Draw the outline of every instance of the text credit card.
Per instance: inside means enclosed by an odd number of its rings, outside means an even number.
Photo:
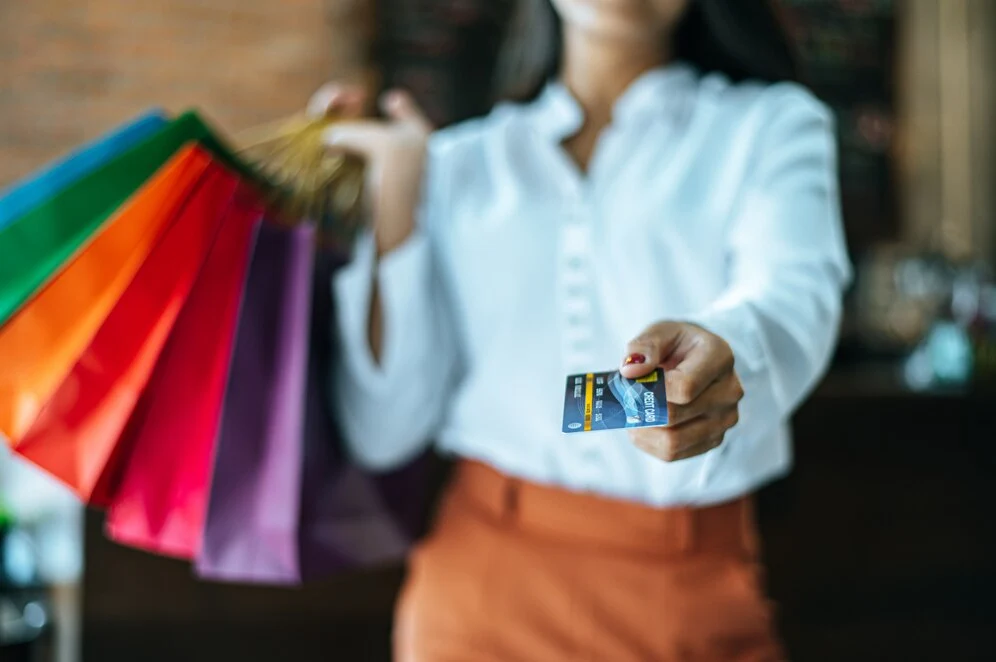
[[[618,371],[602,372],[572,375],[567,378],[562,432],[569,433],[667,425],[667,407],[663,369],[657,369],[653,373],[638,379],[626,379]]]

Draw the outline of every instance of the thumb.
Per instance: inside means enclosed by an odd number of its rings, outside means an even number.
[[[649,327],[628,343],[625,356],[621,366],[620,371],[623,376],[631,379],[645,376],[664,364],[677,347],[682,337],[682,328],[680,324],[668,322],[662,322]]]
[[[382,109],[388,117],[395,121],[412,125],[421,131],[427,133],[433,129],[432,125],[411,94],[403,90],[392,90],[385,94],[382,100]]]

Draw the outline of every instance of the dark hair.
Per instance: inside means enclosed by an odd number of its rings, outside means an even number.
[[[770,0],[691,0],[673,36],[673,58],[691,64],[703,73],[720,72],[735,82],[752,79],[765,82],[798,81],[800,76],[793,46]],[[558,73],[561,41],[560,21],[548,0],[516,0],[517,4],[509,21],[505,46],[499,58],[496,81],[496,96],[501,99],[527,99],[536,95],[546,82]]]

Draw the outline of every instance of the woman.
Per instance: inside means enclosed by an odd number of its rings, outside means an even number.
[[[530,102],[499,104],[488,116],[432,134],[410,98],[398,92],[385,97],[386,122],[356,120],[330,130],[329,148],[355,151],[367,157],[374,230],[358,244],[353,263],[334,280],[345,362],[335,377],[340,417],[356,459],[375,470],[398,466],[420,453],[430,439],[461,460],[432,532],[414,553],[396,618],[395,653],[398,662],[596,660],[782,660],[763,592],[750,494],[790,467],[787,418],[824,371],[831,353],[849,270],[838,211],[831,118],[826,108],[796,83],[785,38],[765,0],[552,0],[525,3],[513,30],[526,41],[505,63],[503,81],[517,91],[539,91]],[[565,376],[615,366],[631,379],[665,368],[670,426],[570,436],[560,432]],[[357,113],[364,100],[358,91],[331,86],[313,98],[313,110]],[[542,46],[553,41],[560,50],[546,57]]]

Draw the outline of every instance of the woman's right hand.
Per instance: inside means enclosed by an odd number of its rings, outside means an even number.
[[[331,112],[348,119],[329,127],[324,138],[330,149],[347,151],[362,157],[366,163],[366,193],[371,212],[378,253],[385,254],[405,241],[414,228],[416,209],[419,203],[427,143],[432,127],[408,92],[396,90],[385,93],[379,100],[387,120],[362,119],[366,96],[360,87],[332,83],[324,86],[312,97],[307,110],[315,117]]]

